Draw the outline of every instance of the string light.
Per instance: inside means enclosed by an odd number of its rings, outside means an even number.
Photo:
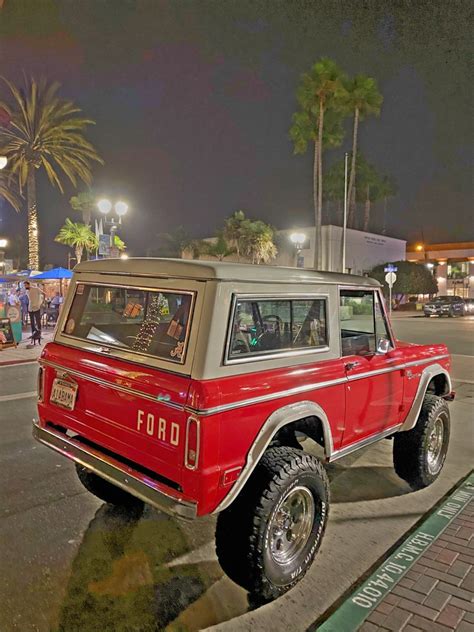
[[[161,314],[167,306],[167,302],[164,296],[161,293],[153,295],[145,318],[142,324],[135,340],[133,344],[132,349],[139,352],[148,352],[161,320]]]

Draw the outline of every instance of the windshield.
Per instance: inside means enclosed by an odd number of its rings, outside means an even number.
[[[147,355],[174,362],[184,362],[191,310],[194,297],[193,293],[167,290],[145,290],[136,288],[82,284],[77,285],[75,294],[63,332],[69,336]]]

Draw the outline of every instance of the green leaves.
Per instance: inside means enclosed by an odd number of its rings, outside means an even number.
[[[249,259],[254,263],[267,263],[276,257],[278,251],[274,241],[274,230],[271,226],[260,220],[252,220],[246,217],[244,211],[237,211],[232,215],[226,219],[223,233],[223,237],[233,244],[235,251],[238,256],[242,255]]]
[[[366,75],[360,74],[350,80],[345,80],[345,90],[344,105],[348,114],[353,114],[357,107],[359,113],[359,117],[362,119],[371,114],[379,116],[383,98],[378,89],[375,79]]]
[[[292,119],[293,123],[290,129],[290,137],[294,145],[294,154],[300,154],[305,153],[309,142],[316,142],[318,138],[320,103],[324,108],[323,147],[336,147],[342,142],[344,135],[342,124],[346,111],[346,91],[345,86],[346,76],[334,61],[327,58],[323,58],[312,66],[310,72],[303,74],[297,92],[297,99],[300,109],[294,114]]]
[[[0,103],[0,107],[4,108],[11,116],[10,125],[0,128],[0,144],[7,157],[11,160],[12,170],[19,178],[20,186],[25,185],[29,166],[43,167],[51,184],[63,192],[62,173],[75,187],[79,179],[89,185],[92,179],[91,167],[93,162],[104,163],[91,143],[85,138],[84,133],[88,126],[94,124],[92,120],[78,116],[81,111],[73,102],[59,98],[57,94],[60,85],[56,82],[49,83],[32,79],[26,81],[26,85],[20,89],[6,79],[2,79],[10,92],[12,103]]]
[[[81,253],[84,248],[89,252],[98,248],[98,241],[96,236],[89,226],[81,223],[74,223],[68,218],[66,218],[65,223],[55,238],[55,241],[68,246],[72,247],[76,249],[80,249]],[[116,243],[115,245],[120,248],[120,246]]]
[[[437,282],[430,270],[426,268],[426,266],[422,264],[406,261],[395,262],[397,267],[397,279],[393,287],[393,294],[435,294],[438,290]],[[375,266],[370,275],[381,282],[384,287],[384,292],[388,293],[388,287],[385,281],[385,274],[384,269],[387,264]]]

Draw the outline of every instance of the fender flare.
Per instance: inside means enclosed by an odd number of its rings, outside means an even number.
[[[442,375],[446,378],[448,387],[447,395],[451,392],[452,388],[451,378],[446,369],[439,364],[435,363],[424,368],[421,375],[416,394],[409,411],[403,423],[398,432],[408,431],[414,428],[418,419],[426,392],[429,384],[435,376]]]
[[[334,450],[332,436],[328,418],[323,408],[315,402],[309,401],[302,401],[286,405],[276,410],[270,415],[262,426],[248,452],[246,463],[237,480],[226,496],[212,513],[219,513],[228,507],[239,495],[275,434],[284,426],[305,417],[314,416],[321,420],[323,431],[326,457],[329,459]]]

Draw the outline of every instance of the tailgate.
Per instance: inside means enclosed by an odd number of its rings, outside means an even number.
[[[183,471],[185,426],[187,417],[184,409],[191,378],[105,356],[50,343],[45,349],[41,361],[44,373],[42,401],[38,404],[41,424],[53,423],[75,433],[125,460],[133,462],[166,478],[173,487],[180,489]]]

